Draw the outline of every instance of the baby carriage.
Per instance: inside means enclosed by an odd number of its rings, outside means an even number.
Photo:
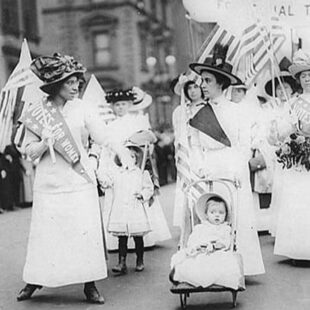
[[[194,182],[188,185],[185,191],[188,202],[189,212],[189,225],[191,229],[199,223],[199,210],[197,206],[202,203],[206,203],[211,197],[219,197],[225,201],[227,206],[227,221],[231,229],[229,229],[230,235],[230,245],[227,251],[233,260],[234,269],[238,268],[238,274],[235,278],[235,287],[215,284],[213,284],[206,286],[196,286],[183,281],[174,281],[173,276],[175,271],[174,266],[170,274],[170,279],[173,284],[170,290],[173,294],[179,294],[181,306],[182,309],[186,309],[188,299],[191,293],[210,292],[221,292],[228,291],[232,293],[233,302],[232,304],[235,308],[237,299],[237,292],[245,290],[245,284],[243,270],[242,259],[241,255],[237,252],[236,237],[237,211],[236,204],[238,196],[238,188],[240,186],[236,180],[222,179],[202,179]],[[185,236],[178,252],[178,253],[173,256],[180,254],[187,243],[188,236]],[[187,265],[187,269],[189,270],[189,265]],[[226,283],[225,281],[221,283]]]

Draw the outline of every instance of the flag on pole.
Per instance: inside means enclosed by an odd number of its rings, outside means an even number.
[[[106,97],[106,93],[105,92],[96,78],[95,75],[92,74],[83,95],[83,100],[92,104],[98,109],[100,115],[104,122],[107,123],[115,119],[115,115],[112,108],[111,108],[110,104],[108,104],[105,97]]]
[[[27,42],[24,38],[21,49],[19,61],[0,93],[0,152],[3,152],[7,145],[11,144],[11,139],[13,128],[13,123],[16,122],[20,115],[27,100],[25,100],[25,91],[30,84],[38,84],[39,82],[38,78],[34,75],[30,69],[31,57]],[[35,93],[31,92],[31,96],[33,97]]]
[[[274,59],[275,55],[285,42],[286,38],[284,30],[277,17],[271,17],[271,30],[268,30],[261,20],[258,20],[244,30],[240,39],[240,44],[237,58],[233,61],[234,73],[237,75],[248,85],[252,83],[260,71],[269,63]]]
[[[213,51],[215,44],[228,45],[226,61],[233,65],[233,73],[243,80],[248,85],[252,83],[257,75],[271,60],[274,55],[282,46],[286,39],[285,33],[283,27],[280,23],[279,18],[272,16],[270,20],[270,30],[268,30],[266,25],[258,18],[249,18],[247,22],[243,22],[244,26],[240,25],[243,29],[240,33],[235,35],[231,32],[222,24],[218,23],[213,29],[202,45],[199,51],[195,62],[199,62],[203,63],[206,58],[212,56]],[[189,72],[188,75],[190,79],[198,79],[194,72]]]

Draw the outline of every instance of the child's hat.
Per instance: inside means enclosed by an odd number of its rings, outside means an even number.
[[[227,198],[215,193],[205,193],[207,194],[203,194],[197,201],[195,208],[196,213],[201,222],[203,221],[207,221],[206,208],[206,203],[212,198],[218,198],[222,199],[225,203],[227,208],[227,211],[226,222],[231,222],[231,204],[227,202],[229,202],[228,196]]]

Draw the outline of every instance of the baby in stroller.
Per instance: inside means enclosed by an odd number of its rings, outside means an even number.
[[[198,200],[195,206],[195,211],[201,223],[194,226],[192,232],[189,237],[186,248],[180,250],[172,256],[170,279],[174,284],[185,282],[197,287],[201,287],[205,288],[214,285],[218,285],[237,290],[240,286],[243,280],[243,274],[242,265],[240,261],[233,251],[233,244],[231,221],[231,214],[228,203],[220,196],[215,194],[204,194]]]

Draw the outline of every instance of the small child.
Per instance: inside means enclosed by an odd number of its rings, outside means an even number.
[[[107,226],[108,232],[118,237],[119,261],[118,265],[112,268],[113,272],[121,274],[127,273],[127,269],[126,262],[128,237],[133,237],[134,239],[137,258],[136,263],[136,271],[144,271],[144,265],[143,259],[144,251],[144,245],[143,236],[152,230],[151,229],[147,213],[148,203],[154,192],[154,186],[148,171],[142,171],[140,167],[142,161],[143,153],[141,148],[132,144],[127,144],[126,147],[130,153],[130,157],[127,163],[128,168],[122,167],[117,157],[115,168],[110,171],[103,171],[99,169],[97,174],[100,184],[103,188],[112,187],[113,191],[113,200]]]
[[[241,268],[232,252],[228,251],[231,245],[231,228],[226,221],[228,216],[228,210],[226,202],[220,196],[213,196],[201,204],[197,203],[197,213],[202,223],[195,226],[188,240],[187,247],[179,251],[172,256],[171,263],[172,270],[170,276],[171,282],[186,282],[195,286],[207,287],[213,284],[221,285],[229,288],[237,289],[242,277]]]

